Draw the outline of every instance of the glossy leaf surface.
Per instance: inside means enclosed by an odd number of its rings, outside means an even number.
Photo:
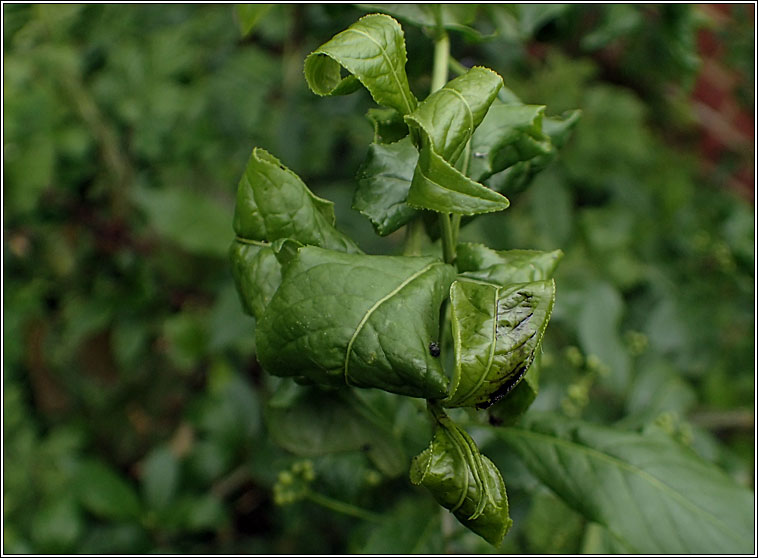
[[[424,131],[434,151],[451,163],[455,163],[465,147],[466,143],[483,120],[502,85],[502,78],[491,69],[480,67],[473,67],[464,74],[452,80],[426,98],[411,115],[405,117],[409,124]]]
[[[272,242],[279,239],[289,238],[299,242],[331,249],[352,252],[359,252],[355,243],[334,227],[335,218],[332,202],[315,196],[296,174],[282,164],[277,158],[260,148],[255,148],[249,160],[244,174],[238,186],[234,219],[234,230],[241,239]]]
[[[691,451],[661,432],[638,433],[621,431],[559,416],[543,415],[530,418],[521,428],[495,429],[496,434],[517,453],[529,469],[560,498],[589,519],[605,526],[634,553],[653,554],[712,554],[750,553],[754,552],[754,520],[753,494],[713,465],[702,460]]]
[[[360,252],[354,242],[334,227],[335,217],[332,203],[314,195],[296,174],[282,165],[280,161],[262,149],[255,147],[238,186],[234,219],[235,239],[229,249],[233,277],[245,312],[259,319],[278,286],[281,279],[280,258],[285,257],[278,254],[283,248],[282,243],[311,244],[351,252]]]
[[[490,109],[483,121],[474,134],[471,141],[472,157],[470,165],[470,175],[477,180],[482,180],[521,161],[526,161],[538,156],[550,154],[553,150],[550,139],[543,130],[544,106],[504,104],[496,103]]]
[[[547,252],[532,250],[517,250],[497,251],[480,244],[465,243],[457,245],[457,258],[456,263],[459,271],[464,276],[503,286],[513,283],[517,283],[547,280],[552,277],[555,270],[563,255],[562,251],[558,250]]]
[[[499,545],[512,523],[508,513],[508,502],[504,482],[497,468],[487,457],[482,455],[470,436],[444,415],[438,418],[439,423],[430,446],[412,460],[410,478],[413,484],[425,486],[440,504],[451,511],[460,522],[495,546]]]
[[[429,96],[406,120],[411,128],[418,131],[422,140],[418,164],[415,170],[408,198],[409,205],[441,212],[471,215],[501,210],[509,206],[508,200],[496,192],[469,178],[454,166],[464,150],[475,129],[481,122],[502,84],[502,77],[486,68],[474,67]]]
[[[282,376],[304,376],[317,383],[332,385],[350,384],[359,387],[374,387],[414,397],[439,398],[445,396],[447,380],[439,360],[429,354],[428,344],[438,338],[440,306],[454,277],[454,269],[434,258],[354,255],[305,246],[300,249],[296,258],[284,268],[282,283],[262,317],[257,333],[258,355],[261,364],[272,374]]]
[[[509,207],[509,201],[503,196],[481,184],[470,179],[462,174],[429,147],[423,147],[420,153],[419,162],[416,168],[407,201],[410,206],[441,212],[471,215],[499,211]]]
[[[411,113],[418,103],[410,90],[405,68],[407,58],[402,28],[392,17],[381,14],[371,14],[365,16],[321,46],[307,57],[305,63],[305,77],[312,91],[321,96],[344,94],[354,91],[358,81],[366,88],[377,103],[396,110],[403,115]],[[342,78],[341,67],[345,68],[351,75]]]
[[[518,283],[503,287],[485,283],[466,281],[455,281],[450,290],[452,330],[456,363],[449,397],[443,402],[447,407],[474,406],[486,407],[505,395],[520,381],[532,362],[549,320],[555,297],[555,283],[551,280],[527,283]]]
[[[391,144],[372,143],[366,159],[358,172],[358,185],[353,202],[353,208],[369,218],[378,234],[384,236],[396,230],[409,221],[417,213],[406,202],[414,171],[419,155],[408,136],[401,140]]]
[[[270,245],[264,243],[242,242],[236,239],[230,247],[230,258],[232,265],[232,273],[235,283],[244,311],[257,319],[261,317],[272,296],[278,287],[281,280],[281,271],[280,266]]]

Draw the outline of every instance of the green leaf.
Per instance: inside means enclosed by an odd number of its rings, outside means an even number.
[[[137,188],[133,191],[134,201],[139,208],[146,213],[151,226],[163,237],[175,243],[189,253],[207,256],[223,256],[228,248],[225,239],[229,233],[229,225],[228,210],[207,196],[189,190],[171,187],[160,189]]]
[[[75,487],[78,498],[84,508],[101,518],[115,520],[135,520],[139,518],[141,511],[140,501],[133,487],[112,469],[100,461],[90,460],[84,462],[79,466],[75,480]]]
[[[464,74],[450,81],[444,86],[427,97],[406,120],[410,126],[420,129],[424,132],[433,150],[450,163],[455,163],[474,132],[483,120],[503,83],[501,76],[487,68],[477,66],[470,69]]]
[[[529,419],[523,428],[495,429],[496,434],[518,454],[530,470],[558,496],[588,519],[604,525],[634,553],[651,554],[715,554],[752,553],[754,548],[753,492],[740,486],[717,467],[700,459],[691,451],[666,436],[652,432],[644,435],[616,430],[558,416],[545,415]]]
[[[464,276],[503,286],[513,283],[521,283],[546,280],[552,277],[558,264],[563,256],[563,252],[559,250],[548,252],[532,250],[519,250],[497,251],[480,244],[465,243],[457,245],[457,255],[456,264],[460,273]]]
[[[179,462],[168,446],[160,446],[153,449],[142,463],[142,489],[146,504],[154,509],[163,509],[171,502],[175,495],[179,477]]]
[[[389,16],[381,14],[372,14],[363,17],[314,51],[305,60],[305,78],[311,90],[320,96],[345,94],[354,91],[357,85],[356,79],[368,90],[374,100],[380,105],[392,108],[404,115],[412,112],[418,103],[410,90],[405,69],[407,58],[403,32],[399,23]],[[341,77],[341,66],[353,75]]]
[[[255,148],[248,162],[246,170],[238,186],[234,220],[234,229],[237,235],[229,250],[233,276],[245,312],[260,319],[266,306],[278,287],[281,279],[280,260],[287,258],[295,245],[310,244],[350,252],[361,252],[356,244],[348,237],[334,227],[335,217],[332,202],[315,196],[296,174],[282,165],[280,161],[261,148]]]
[[[281,281],[281,270],[280,265],[271,246],[264,243],[235,239],[230,247],[230,260],[232,264],[232,273],[235,283],[244,311],[259,320],[265,309]]]
[[[577,109],[567,111],[557,116],[548,116],[543,119],[543,130],[549,136],[551,141],[554,146],[559,148],[564,146],[567,142],[580,119],[582,114],[582,110]]]
[[[471,215],[499,211],[507,208],[510,203],[505,197],[481,184],[466,177],[427,146],[421,149],[418,165],[415,170],[407,201],[409,206],[441,212]]]
[[[469,435],[443,414],[437,417],[438,426],[430,446],[412,460],[409,478],[413,484],[425,486],[440,504],[451,511],[460,522],[495,546],[499,545],[513,522],[508,516],[508,502],[504,482],[497,468],[487,457],[482,455]]]
[[[419,26],[436,27],[438,22],[437,18],[439,14],[441,24],[448,29],[453,28],[457,25],[466,25],[472,23],[476,15],[477,5],[473,4],[399,4],[357,4],[358,7],[367,10],[376,10],[387,13]]]
[[[585,522],[582,516],[567,506],[558,498],[546,489],[542,488],[533,494],[528,514],[520,523],[523,527],[524,543],[524,552],[531,554],[565,554],[575,555],[579,549],[579,545],[582,540],[585,527]]]
[[[581,115],[580,109],[566,112],[559,116],[551,117],[543,117],[542,122],[542,128],[544,132],[550,139],[552,147],[547,153],[538,154],[530,159],[516,162],[503,170],[495,172],[485,183],[493,189],[506,195],[512,195],[520,192],[527,188],[538,173],[548,167],[557,155],[556,149],[566,144]],[[475,156],[472,160],[472,169],[477,172],[488,172],[489,163],[479,161]],[[485,153],[480,146],[474,153]]]
[[[472,156],[470,164],[470,176],[477,180],[482,180],[519,162],[550,154],[553,150],[550,138],[543,130],[544,106],[503,104],[497,103],[492,106],[472,137],[471,144]]]
[[[449,397],[442,402],[448,407],[469,406],[487,407],[508,393],[522,378],[532,362],[549,320],[555,297],[555,285],[553,280],[514,284],[504,287],[484,283],[465,281],[457,281],[452,284],[450,291],[452,330],[456,363]]]
[[[357,210],[370,219],[377,233],[381,236],[386,236],[408,222],[416,214],[416,210],[405,204],[418,157],[418,153],[412,143],[409,136],[395,143],[389,144],[371,143],[367,157],[358,172],[358,185],[353,202],[353,208]]]
[[[76,542],[81,536],[84,524],[79,506],[68,494],[49,502],[44,502],[42,507],[34,516],[31,523],[31,535],[39,552],[62,553],[73,551]]]
[[[239,26],[242,37],[248,36],[273,6],[273,4],[236,4],[235,9],[236,20]]]
[[[307,246],[300,249],[296,258],[285,267],[282,282],[261,319],[257,333],[258,358],[265,369],[277,376],[304,376],[317,383],[336,386],[347,384],[359,387],[374,387],[413,397],[438,398],[446,394],[446,379],[439,360],[428,353],[429,342],[438,340],[440,306],[454,277],[454,268],[430,257],[375,256],[347,254]]]
[[[362,554],[374,555],[389,554],[442,554],[444,550],[443,538],[439,536],[441,529],[439,509],[435,503],[428,498],[418,498],[404,498],[386,514],[382,523],[372,530],[365,544],[356,551]]]
[[[279,239],[289,238],[301,243],[337,250],[352,252],[360,252],[354,242],[334,227],[335,218],[332,202],[315,196],[295,173],[288,169],[276,158],[261,148],[254,148],[238,187],[234,219],[234,229],[238,237],[247,240],[272,242]]]
[[[303,456],[317,456],[339,452],[364,451],[382,473],[395,478],[406,470],[408,458],[401,445],[392,433],[391,427],[362,405],[352,394],[350,390],[327,391],[314,387],[301,387],[288,381],[270,400],[265,415],[269,433],[276,444],[293,453]]]
[[[483,185],[467,177],[454,165],[463,152],[474,131],[484,117],[502,85],[502,78],[490,69],[474,67],[430,95],[406,120],[410,128],[417,131],[421,137],[421,149],[408,197],[408,205],[436,211],[469,215],[497,211],[507,208],[509,204],[507,199]]]
[[[492,38],[495,35],[484,35],[468,25],[474,22],[479,5],[473,4],[358,4],[357,6],[368,11],[378,11],[392,15],[408,23],[418,26],[436,29],[439,24],[446,30],[460,32],[468,41],[480,41]]]

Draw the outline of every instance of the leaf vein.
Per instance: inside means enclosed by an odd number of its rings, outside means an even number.
[[[354,342],[373,313],[385,302],[394,296],[410,283],[428,271],[434,266],[439,264],[436,262],[432,262],[413,274],[407,278],[389,293],[380,299],[369,308],[357,326],[347,346],[344,365],[345,382],[350,386],[349,377],[349,362]]]
[[[350,31],[364,36],[373,42],[380,50],[384,59],[388,66],[401,94],[408,113],[412,112],[410,101],[407,97],[405,91],[404,91],[399,77],[383,45],[368,33],[354,28],[349,28],[345,31]]]

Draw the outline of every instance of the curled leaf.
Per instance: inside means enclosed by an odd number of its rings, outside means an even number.
[[[439,360],[429,354],[428,343],[438,337],[440,307],[454,277],[454,268],[433,258],[424,257],[375,256],[348,254],[307,246],[300,249],[295,257],[284,269],[282,282],[260,321],[257,333],[258,358],[265,369],[277,376],[304,376],[319,384],[379,388],[393,393],[434,399],[446,396],[447,380]]]
[[[421,149],[418,165],[415,170],[407,201],[409,206],[441,212],[471,215],[499,211],[507,208],[511,204],[504,196],[465,176],[436,153],[430,147],[426,146]]]
[[[454,166],[463,153],[476,128],[482,121],[502,84],[502,77],[487,68],[474,67],[433,93],[411,114],[405,117],[410,129],[417,131],[421,139],[421,149],[408,197],[409,205],[441,212],[471,215],[507,209],[509,202],[505,197],[468,177]]]
[[[450,510],[460,522],[495,546],[499,545],[512,524],[508,511],[508,502],[504,482],[497,468],[487,457],[482,455],[469,435],[443,414],[437,416],[438,423],[431,445],[411,461],[410,479],[413,484],[425,486],[442,506]]]
[[[280,161],[262,149],[255,147],[238,186],[233,226],[236,236],[229,250],[233,276],[245,312],[259,319],[278,286],[281,278],[279,259],[283,257],[280,253],[285,247],[290,254],[294,245],[311,244],[351,252],[360,252],[359,248],[346,236],[334,227],[335,218],[332,203],[314,195],[296,174],[282,165]]]
[[[412,126],[422,129],[430,143],[433,150],[450,163],[455,163],[469,140],[484,118],[502,86],[502,78],[495,72],[487,68],[477,66],[470,69],[464,74],[450,81],[423,101],[414,112],[406,117],[406,121]]]
[[[335,218],[332,202],[315,196],[295,173],[283,165],[277,158],[260,148],[254,148],[238,187],[234,219],[234,229],[238,237],[247,240],[272,242],[279,239],[290,238],[306,245],[314,245],[336,250],[355,252],[360,251],[350,239],[334,227]]]
[[[312,91],[320,96],[348,94],[354,91],[360,82],[369,92],[374,100],[380,105],[392,108],[404,115],[413,112],[418,102],[411,92],[405,70],[407,58],[403,31],[399,23],[391,17],[383,14],[371,14],[363,17],[314,51],[306,58],[304,71],[307,83]],[[342,66],[352,75],[342,78],[341,71]]]
[[[480,244],[465,243],[457,245],[457,255],[456,264],[460,273],[466,277],[476,279],[497,285],[505,286],[511,283],[521,283],[546,280],[551,278],[563,255],[561,249],[548,252],[532,250],[519,250],[497,251]]]
[[[551,280],[538,282],[513,284],[506,287],[471,281],[457,281],[452,284],[450,292],[454,349],[456,363],[449,397],[442,402],[449,407],[470,406],[487,407],[507,394],[522,379],[532,362],[549,320],[555,297],[555,283]]]

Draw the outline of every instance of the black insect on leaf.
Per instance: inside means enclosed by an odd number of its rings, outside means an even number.
[[[434,341],[433,341],[429,343],[429,351],[431,356],[434,357],[439,357],[441,353],[440,347],[438,343]]]

